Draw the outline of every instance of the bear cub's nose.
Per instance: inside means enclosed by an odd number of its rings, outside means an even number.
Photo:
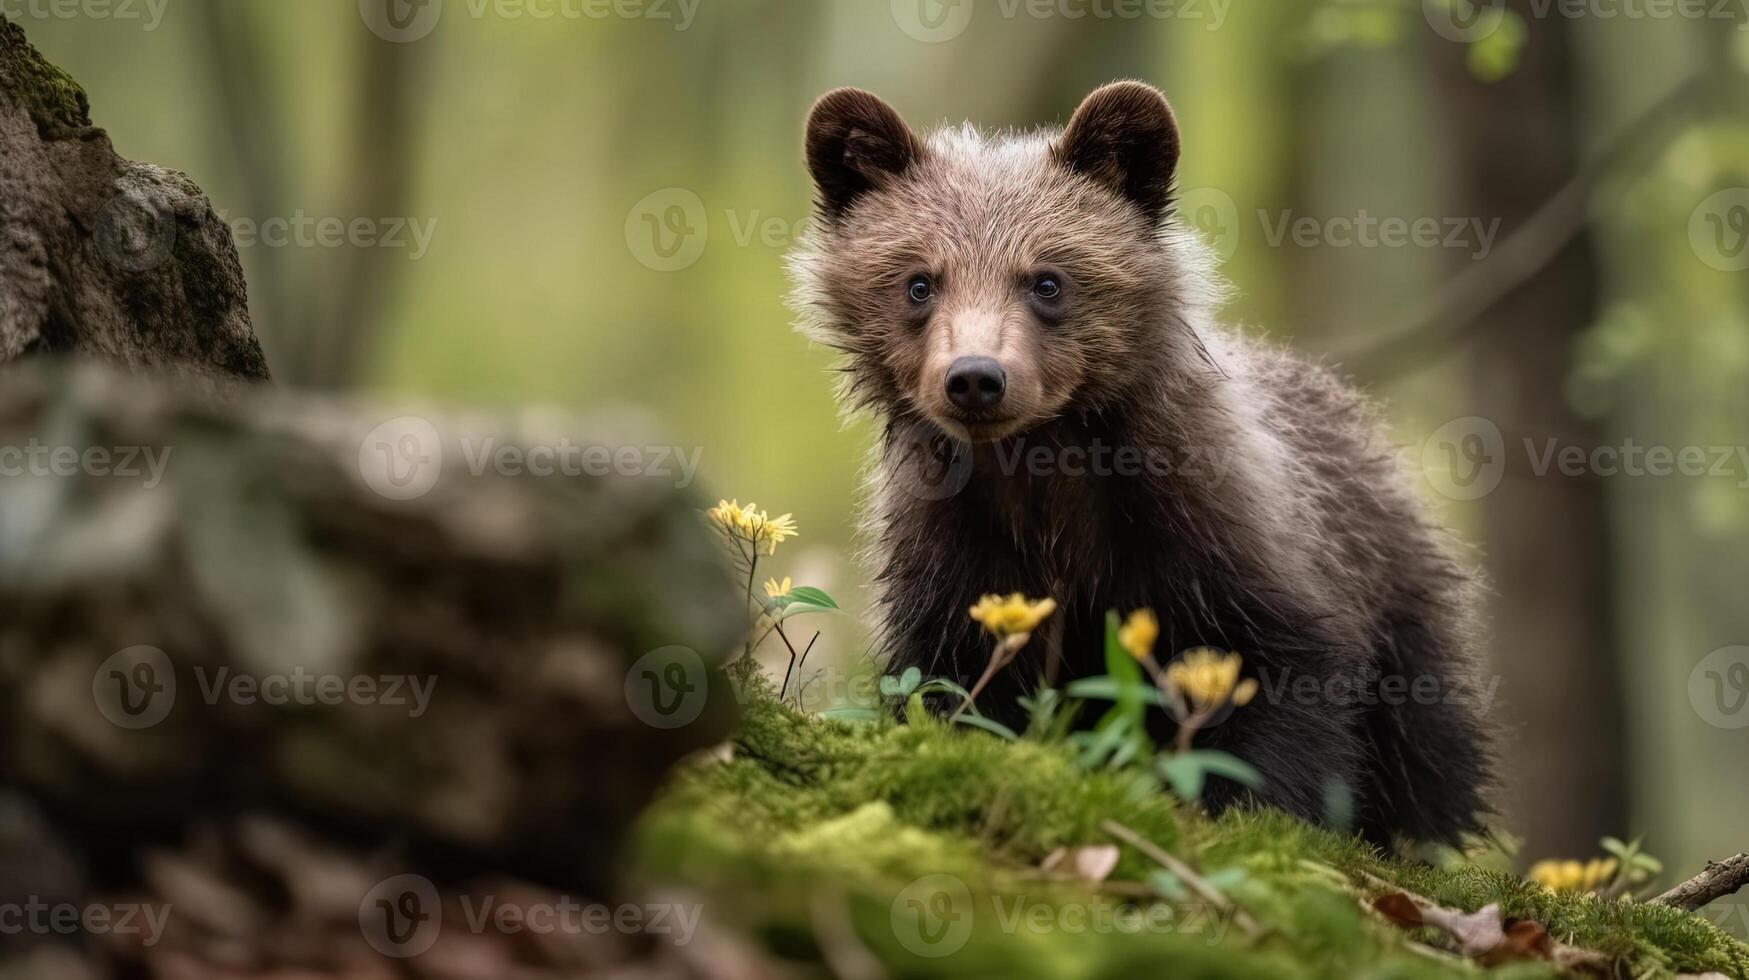
[[[993,357],[960,357],[952,362],[946,376],[946,385],[949,401],[963,410],[986,410],[997,406],[1002,400],[1006,385],[1006,373]]]

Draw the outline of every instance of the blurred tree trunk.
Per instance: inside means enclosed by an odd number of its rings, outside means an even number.
[[[1482,548],[1494,578],[1490,621],[1495,668],[1503,678],[1495,713],[1508,726],[1504,741],[1509,829],[1524,836],[1526,857],[1589,853],[1601,835],[1626,833],[1625,745],[1619,661],[1611,640],[1610,551],[1603,481],[1534,473],[1526,444],[1593,447],[1604,434],[1572,411],[1565,396],[1572,341],[1593,320],[1598,282],[1589,236],[1581,234],[1543,270],[1488,311],[1476,332],[1466,366],[1477,403],[1505,435],[1506,477],[1482,505]],[[1529,34],[1516,72],[1499,82],[1479,82],[1467,69],[1466,46],[1435,38],[1430,52],[1449,126],[1449,149],[1458,178],[1452,214],[1501,222],[1500,237],[1510,236],[1574,174],[1578,155],[1570,21],[1560,17],[1534,18],[1527,0],[1511,0],[1506,7],[1524,14]]]
[[[393,250],[350,242],[343,249],[301,250],[294,257],[281,254],[250,269],[256,289],[255,312],[283,380],[304,387],[338,389],[356,385],[365,368],[383,311],[405,265],[405,257]],[[288,161],[295,151],[294,128],[281,104],[266,54],[272,33],[258,13],[224,1],[195,6],[212,53],[213,91],[244,186],[244,201],[254,222],[291,218],[310,207],[314,189],[293,182]],[[356,90],[348,132],[337,141],[346,160],[340,187],[332,194],[336,214],[377,221],[413,218],[409,210],[418,147],[417,112],[427,44],[390,42],[369,31],[354,31]]]

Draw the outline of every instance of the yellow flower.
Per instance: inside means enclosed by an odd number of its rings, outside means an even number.
[[[774,554],[778,544],[798,533],[791,515],[786,513],[775,518],[770,517],[751,502],[743,508],[736,500],[723,500],[716,506],[706,511],[707,517],[731,537],[751,543],[757,549],[764,545],[768,554]]]
[[[1118,631],[1118,639],[1120,646],[1136,660],[1143,661],[1150,657],[1159,634],[1159,623],[1152,609],[1140,609],[1131,613]]]
[[[970,609],[970,616],[992,634],[1002,637],[1031,632],[1056,609],[1055,599],[1030,600],[1019,593],[1014,593],[1006,598],[993,594],[983,596],[977,604]]]
[[[1198,648],[1187,652],[1182,658],[1168,665],[1165,672],[1168,685],[1185,699],[1193,713],[1201,714],[1219,707],[1229,701],[1236,706],[1246,705],[1256,694],[1257,684],[1254,679],[1238,680],[1243,658],[1237,653],[1224,653],[1211,648]]]
[[[1619,866],[1616,858],[1594,858],[1587,862],[1547,860],[1539,861],[1530,868],[1529,877],[1550,891],[1565,892],[1590,892],[1599,890],[1613,878]]]
[[[765,591],[769,599],[776,599],[786,595],[790,592],[793,586],[791,577],[785,576],[780,584],[775,578],[767,580],[764,584]]]

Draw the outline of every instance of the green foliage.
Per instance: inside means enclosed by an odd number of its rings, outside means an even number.
[[[793,711],[755,693],[730,761],[685,769],[643,824],[638,868],[647,880],[684,885],[723,900],[707,906],[787,958],[824,969],[820,923],[827,909],[892,976],[1117,977],[1156,975],[1203,977],[1449,977],[1477,972],[1460,958],[1410,949],[1411,936],[1365,911],[1369,898],[1398,887],[1465,911],[1498,901],[1506,915],[1534,917],[1563,941],[1617,958],[1621,975],[1664,976],[1680,972],[1749,976],[1749,950],[1697,916],[1662,907],[1553,893],[1513,875],[1460,863],[1445,868],[1382,857],[1357,838],[1314,827],[1275,811],[1231,812],[1213,820],[1187,808],[1134,768],[1084,770],[1070,746],[1032,739],[1009,742],[933,721],[903,726],[884,714],[873,724],[847,725]],[[1147,856],[1125,846],[1104,885],[1046,875],[1038,868],[1054,850],[1112,844],[1101,824],[1113,819],[1172,854],[1261,925],[1255,937]],[[906,925],[921,888],[954,909],[951,956],[920,945]],[[920,676],[900,675],[883,692],[915,703],[925,685]],[[1496,971],[1506,977],[1551,976],[1548,966],[1532,962]],[[1153,927],[1123,929],[1089,924],[1139,921]]]

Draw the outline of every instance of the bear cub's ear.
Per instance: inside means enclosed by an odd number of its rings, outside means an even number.
[[[1122,81],[1102,86],[1087,97],[1076,111],[1055,149],[1058,162],[1133,201],[1151,221],[1157,222],[1171,202],[1172,186],[1180,151],[1179,133],[1174,115],[1165,97],[1153,86],[1137,81]]]
[[[923,145],[890,105],[868,92],[852,88],[840,88],[821,97],[811,111],[807,126],[806,149],[809,168],[819,191],[820,206],[825,216],[834,220],[842,215],[858,197],[911,167],[923,154]]]

